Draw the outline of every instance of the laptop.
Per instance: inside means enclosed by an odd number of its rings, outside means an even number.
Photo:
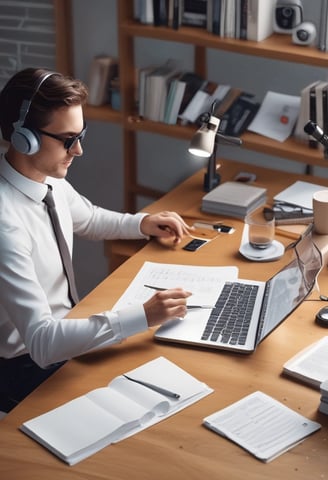
[[[242,353],[252,353],[260,343],[310,294],[316,284],[317,277],[322,267],[322,258],[321,253],[312,240],[311,228],[294,245],[294,259],[266,282],[237,279],[232,281],[227,281],[220,287],[217,300],[214,308],[206,313],[195,311],[188,315],[188,319],[175,319],[165,323],[155,332],[155,339],[159,341],[188,344],[217,349],[229,350]]]

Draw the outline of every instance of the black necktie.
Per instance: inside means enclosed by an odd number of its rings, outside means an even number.
[[[68,281],[69,289],[69,295],[73,306],[80,301],[79,299],[76,287],[73,268],[71,256],[65,239],[63,233],[61,229],[57,212],[52,192],[52,187],[48,184],[48,191],[46,195],[43,200],[47,207],[50,218],[52,223],[56,238],[62,261],[65,273]]]

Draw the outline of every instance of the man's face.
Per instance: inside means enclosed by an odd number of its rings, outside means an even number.
[[[35,154],[27,157],[26,170],[24,174],[33,180],[43,182],[47,176],[51,176],[55,178],[66,178],[68,167],[73,163],[74,156],[78,156],[82,155],[83,151],[79,140],[76,141],[71,148],[67,151],[64,145],[64,140],[70,137],[80,134],[84,127],[82,106],[61,107],[53,113],[51,122],[41,130],[46,133],[59,136],[63,141],[40,132],[41,146],[39,151]]]

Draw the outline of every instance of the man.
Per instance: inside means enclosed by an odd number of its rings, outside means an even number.
[[[81,143],[86,131],[82,108],[87,98],[87,88],[82,82],[47,70],[30,68],[17,73],[7,83],[0,95],[0,125],[3,137],[10,145],[0,161],[0,410],[8,411],[69,358],[116,343],[127,337],[175,317],[183,317],[186,313],[186,298],[191,294],[179,288],[158,292],[143,305],[130,307],[116,313],[108,311],[83,319],[65,319],[66,315],[75,303],[75,295],[65,272],[65,254],[60,251],[57,242],[59,237],[45,197],[51,191],[67,249],[71,252],[73,233],[93,240],[143,238],[151,236],[172,237],[177,244],[190,229],[176,212],[164,212],[152,215],[142,214],[123,214],[96,207],[75,191],[65,179],[69,167],[76,156],[83,155]]]

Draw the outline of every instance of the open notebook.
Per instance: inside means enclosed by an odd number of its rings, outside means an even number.
[[[225,282],[217,285],[217,298],[213,299],[215,306],[210,312],[203,310],[194,311],[186,316],[184,320],[178,319],[171,320],[160,327],[155,334],[156,339],[162,341],[183,343],[197,345],[204,347],[230,350],[247,353],[254,351],[259,343],[268,335],[303,301],[312,290],[315,285],[317,276],[322,266],[321,254],[313,242],[311,232],[307,232],[295,246],[295,258],[267,282],[262,282],[239,279]]]

